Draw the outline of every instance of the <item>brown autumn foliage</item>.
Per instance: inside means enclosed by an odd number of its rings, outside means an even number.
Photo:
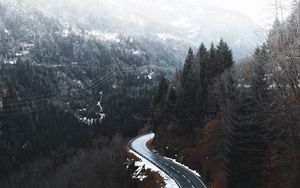
[[[153,144],[153,139],[149,139],[151,140],[147,141],[146,146],[151,150],[153,150],[154,145]]]
[[[157,149],[162,153],[169,157],[174,158],[188,166],[195,168],[195,170],[201,174],[205,181],[211,187],[217,188],[221,188],[226,187],[226,173],[224,170],[225,164],[220,154],[222,143],[222,134],[221,121],[213,120],[206,123],[203,129],[202,135],[198,133],[193,133],[188,136],[180,137],[172,137],[170,132],[166,132],[164,129],[164,134],[159,134],[160,144],[155,144],[155,149]],[[162,139],[163,141],[164,144],[162,144]],[[201,139],[197,138],[201,137]]]
[[[163,179],[158,172],[148,172],[148,177],[142,182],[138,185],[138,188],[160,188],[164,186],[165,184]]]

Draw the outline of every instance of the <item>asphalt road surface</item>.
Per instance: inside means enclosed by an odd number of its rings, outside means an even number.
[[[130,143],[132,150],[140,155],[152,163],[167,174],[168,175],[177,183],[178,187],[183,188],[207,188],[206,186],[198,176],[188,169],[177,164],[170,160],[166,159],[158,154],[155,153],[149,150],[146,145],[147,141],[154,137],[154,133],[150,133],[145,135],[137,137],[138,138],[133,139]]]

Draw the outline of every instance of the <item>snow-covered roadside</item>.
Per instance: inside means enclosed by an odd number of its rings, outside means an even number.
[[[175,181],[168,175],[149,161],[137,153],[131,150],[129,150],[129,153],[131,153],[140,159],[139,161],[135,161],[135,166],[138,167],[136,171],[133,173],[132,177],[140,180],[141,181],[148,177],[144,175],[146,174],[140,173],[144,170],[149,170],[153,172],[158,172],[160,175],[164,180],[165,184],[164,188],[179,188],[179,187]]]
[[[201,177],[201,175],[195,170],[190,169],[189,167],[183,164],[178,162],[178,161],[175,160],[177,159],[167,158],[169,157],[164,157],[165,159],[170,160],[178,165],[183,167],[195,174],[196,176]]]

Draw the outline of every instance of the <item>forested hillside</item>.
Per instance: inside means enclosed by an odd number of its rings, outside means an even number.
[[[177,63],[182,63],[185,53],[184,49],[190,46],[196,47],[201,42],[208,44],[212,41],[218,41],[221,36],[232,46],[235,58],[240,59],[248,56],[258,43],[265,38],[261,27],[254,22],[247,16],[240,12],[228,10],[215,5],[214,2],[206,0],[188,0],[184,1],[180,0],[126,0],[128,1],[118,0],[101,1],[95,0],[48,0],[46,3],[42,0],[0,0],[5,4],[12,6],[16,5],[25,7],[31,11],[37,10],[48,17],[53,17],[58,19],[64,27],[65,31],[74,31],[72,26],[77,25],[82,29],[94,33],[98,33],[102,37],[107,35],[111,39],[120,36],[130,36],[142,46],[142,50],[145,50],[154,56],[160,57],[168,57],[168,62]],[[20,8],[14,8],[14,11],[20,11]],[[156,64],[161,63],[160,61],[152,61]],[[173,62],[170,60],[178,60]]]
[[[138,130],[146,125],[150,116],[150,104],[152,99],[153,87],[156,83],[156,73],[161,70],[170,71],[178,64],[178,59],[166,58],[169,53],[162,44],[158,44],[153,48],[150,41],[138,42],[134,39],[127,36],[92,33],[85,30],[76,25],[68,29],[56,18],[48,16],[37,10],[30,10],[18,5],[0,4],[0,152],[0,187],[82,187],[98,187],[102,185],[106,187],[126,187],[129,182],[123,167],[123,156],[120,151],[130,137],[135,136]],[[154,49],[165,55],[154,56]],[[102,168],[107,168],[105,176],[99,172]],[[153,62],[161,62],[159,71]],[[84,179],[78,182],[73,181],[74,177]],[[88,172],[94,168],[93,174]],[[61,179],[61,173],[65,178]]]
[[[260,27],[244,14],[216,6],[207,1],[187,0],[130,0],[126,1],[118,0],[101,1],[95,0],[0,0],[0,187],[7,188],[78,188],[160,187],[166,185],[166,179],[176,184],[176,179],[165,171],[165,175],[149,170],[147,166],[163,171],[160,166],[153,163],[142,164],[148,160],[134,155],[133,138],[139,134],[153,130],[155,137],[146,137],[135,144],[152,154],[147,148],[158,151],[149,156],[171,157],[199,172],[207,186],[215,188],[300,188],[300,2],[294,2],[290,16],[284,19],[282,3],[280,20],[276,9],[276,18],[264,44],[257,38],[265,39]],[[182,183],[203,183],[194,172],[187,170],[188,177],[181,175]],[[182,166],[172,170],[171,161],[167,161],[171,172],[178,173]],[[279,9],[277,0],[274,6]],[[199,48],[194,47],[201,41]],[[144,181],[139,182],[139,175]]]
[[[162,76],[153,105],[153,122],[156,135],[154,140],[156,148],[163,154],[178,160],[197,170],[212,187],[248,188],[253,187],[269,187],[275,188],[286,187],[295,188],[300,186],[299,179],[299,148],[300,86],[299,41],[300,25],[298,17],[298,3],[294,5],[292,14],[283,22],[276,20],[272,29],[269,33],[267,42],[256,49],[252,56],[238,63],[233,63],[231,51],[223,40],[215,48],[213,44],[208,49],[203,45],[194,53],[190,48],[183,68],[177,71],[174,79],[170,81]]]

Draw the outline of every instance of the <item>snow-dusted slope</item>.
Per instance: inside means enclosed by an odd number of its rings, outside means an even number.
[[[5,2],[12,1],[18,4],[22,4],[30,9],[36,8],[49,16],[59,18],[62,23],[68,24],[70,23],[79,25],[85,29],[108,33],[116,33],[125,35],[136,36],[151,37],[166,43],[172,41],[171,46],[175,42],[196,47],[202,42],[208,44],[213,41],[216,42],[222,37],[228,42],[233,49],[236,58],[245,57],[258,45],[259,41],[256,34],[261,29],[251,19],[240,13],[226,10],[211,5],[208,1],[202,0],[111,0],[13,0],[0,0]]]

